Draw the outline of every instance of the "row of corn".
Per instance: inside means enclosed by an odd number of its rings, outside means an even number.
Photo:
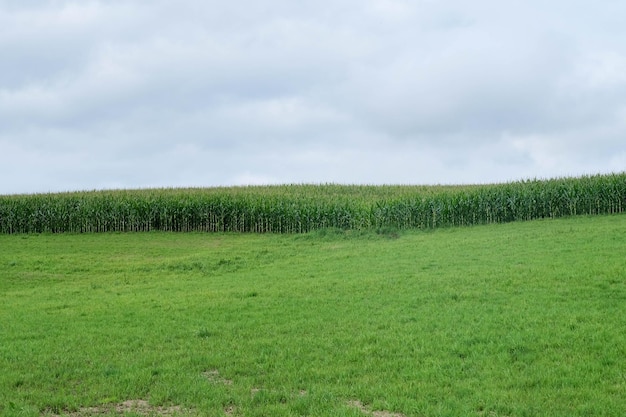
[[[318,185],[297,185],[179,189],[122,190],[0,196],[0,233],[73,233],[151,231],[155,230],[183,232],[194,231],[219,232],[298,233],[328,227],[347,229],[392,228],[404,229],[475,225],[567,216],[621,213],[626,209],[626,173],[545,180],[528,180],[501,184],[460,186],[398,186]]]

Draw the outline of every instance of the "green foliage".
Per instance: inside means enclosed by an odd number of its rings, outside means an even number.
[[[133,416],[372,416],[617,416],[626,411],[626,238],[625,214],[513,223],[480,227],[436,229],[427,233],[403,230],[394,239],[395,229],[363,232],[330,228],[306,234],[134,233],[0,235],[0,416],[122,416],[122,412],[103,413],[131,400],[148,403]]]
[[[501,184],[461,186],[390,186],[298,185],[189,189],[165,189],[127,190],[0,196],[0,233],[89,232],[170,231],[182,232],[195,231],[220,232],[303,233],[323,228],[354,229],[430,229],[439,227],[475,225],[567,216],[622,213],[626,205],[626,173],[545,180],[532,180]]]

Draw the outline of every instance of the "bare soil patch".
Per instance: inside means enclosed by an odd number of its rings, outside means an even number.
[[[179,406],[172,406],[168,407],[162,406],[152,406],[145,400],[128,400],[114,404],[107,404],[91,407],[82,407],[76,411],[70,412],[66,412],[59,414],[48,414],[54,417],[85,417],[102,415],[107,414],[117,414],[121,415],[131,412],[143,416],[152,416],[167,417],[184,414],[188,411]]]
[[[373,411],[368,409],[361,401],[357,400],[351,400],[353,401],[348,401],[348,405],[355,408],[359,409],[363,413],[370,416],[377,417],[406,417],[404,414],[387,411]]]

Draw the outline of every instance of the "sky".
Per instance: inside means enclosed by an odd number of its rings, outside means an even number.
[[[34,193],[118,188],[189,187],[299,183],[384,184],[455,184],[500,182],[626,171],[626,1],[502,0],[242,0],[229,2],[209,0],[79,0],[0,0],[0,194]]]

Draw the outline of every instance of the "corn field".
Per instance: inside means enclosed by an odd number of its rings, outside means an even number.
[[[323,228],[359,229],[382,228],[413,229],[430,229],[439,227],[464,226],[579,215],[592,215],[622,213],[626,207],[626,173],[546,180],[528,180],[501,184],[458,186],[365,186],[328,184],[324,185],[297,185],[171,189],[124,190],[0,196],[0,233],[67,233],[163,231],[186,232],[195,231],[216,232],[301,233]]]

